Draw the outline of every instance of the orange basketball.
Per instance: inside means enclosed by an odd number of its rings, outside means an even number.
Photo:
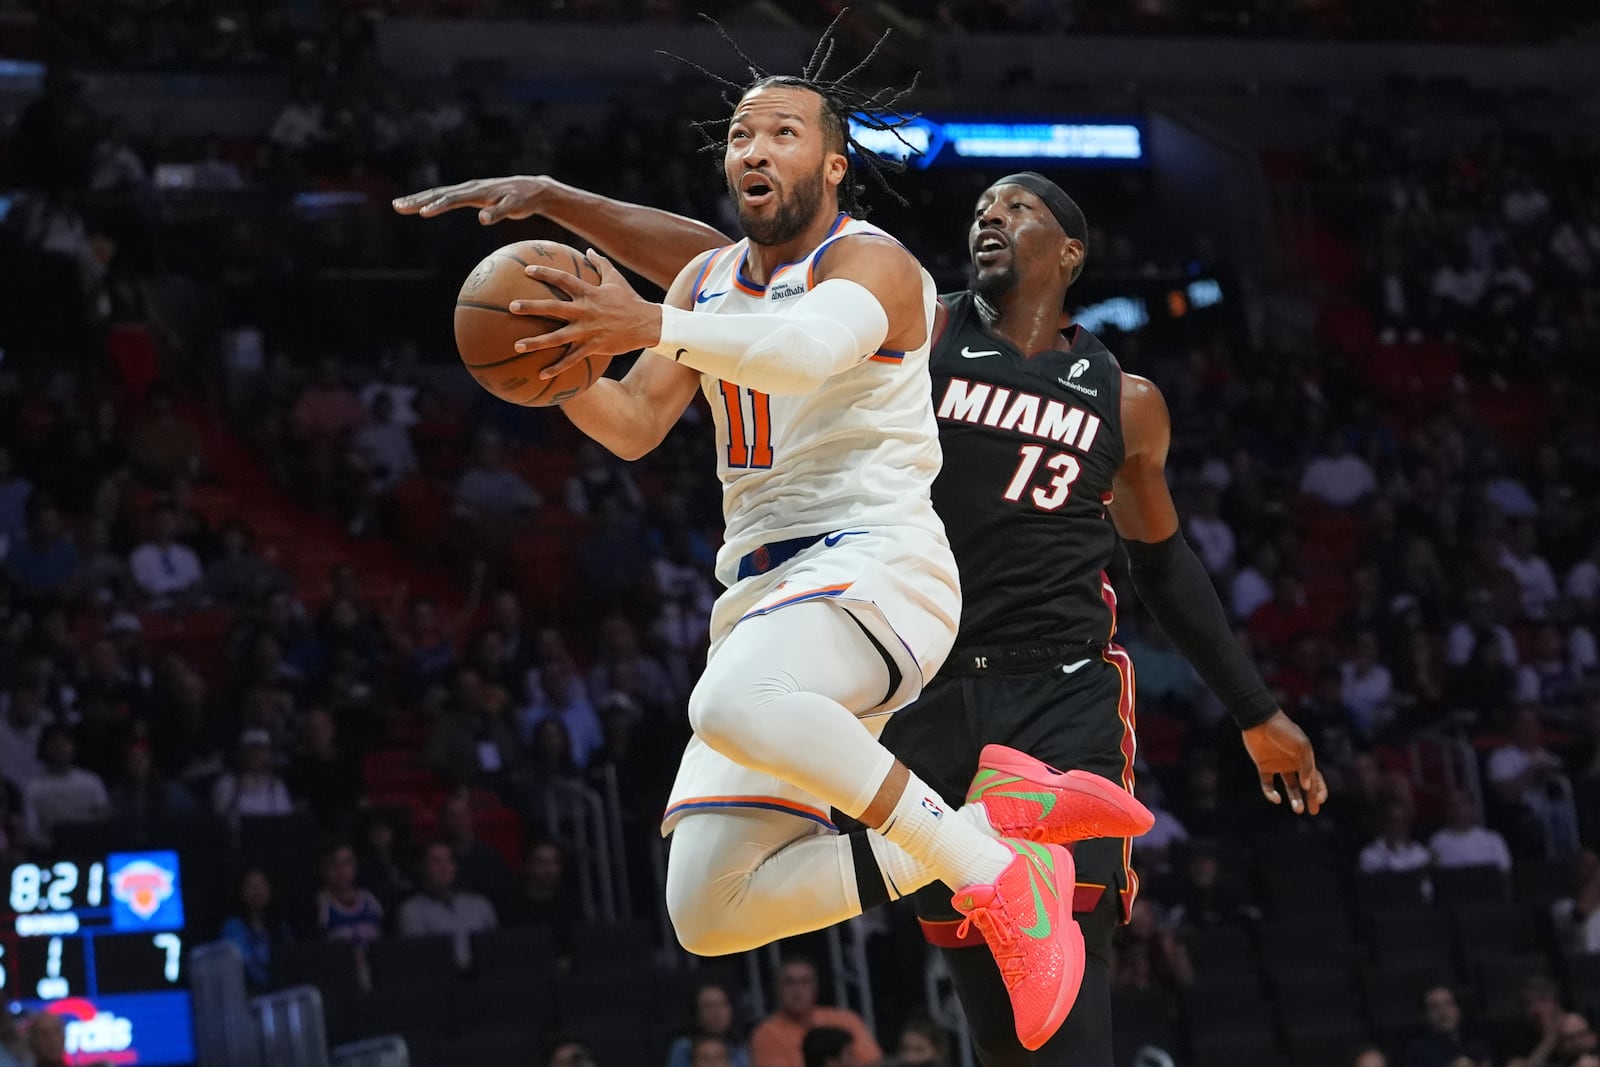
[[[564,293],[526,275],[524,268],[531,264],[545,265],[598,284],[599,272],[573,248],[557,242],[538,240],[509,244],[490,253],[469,274],[458,295],[454,312],[454,333],[461,359],[478,383],[498,398],[523,406],[551,406],[575,397],[605,373],[611,357],[595,355],[547,380],[538,377],[539,372],[566,355],[567,346],[520,353],[513,348],[516,341],[553,331],[563,324],[558,320],[511,314],[508,306],[516,299],[569,299]]]

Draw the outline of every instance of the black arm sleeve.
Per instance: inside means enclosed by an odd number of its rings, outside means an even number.
[[[1167,540],[1154,544],[1125,540],[1133,586],[1150,613],[1230,713],[1241,730],[1261,724],[1278,712],[1276,701],[1236,641],[1211,579],[1180,530]]]

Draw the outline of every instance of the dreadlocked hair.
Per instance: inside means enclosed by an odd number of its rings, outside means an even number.
[[[862,145],[851,133],[851,119],[867,130],[891,133],[911,154],[918,150],[900,133],[916,116],[901,113],[897,108],[917,87],[919,71],[904,88],[883,87],[871,92],[855,85],[856,78],[879,56],[893,29],[885,29],[862,60],[840,76],[826,74],[838,42],[838,31],[850,8],[843,8],[820,36],[804,68],[799,75],[770,74],[753,61],[714,18],[701,15],[733,50],[748,71],[749,81],[740,83],[688,59],[663,50],[657,53],[688,66],[721,87],[730,113],[749,92],[771,85],[807,89],[821,98],[820,112],[829,149],[845,155],[850,164],[838,191],[840,208],[857,217],[865,217],[862,174],[901,205],[908,206],[907,200],[892,187],[886,175],[905,170],[905,163]],[[693,122],[694,127],[705,139],[705,152],[725,151],[729,118]]]

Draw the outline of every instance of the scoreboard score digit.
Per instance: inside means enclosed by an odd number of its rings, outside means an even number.
[[[0,934],[0,994],[30,1010],[46,1010],[66,1018],[68,1063],[108,1062],[156,1067],[180,1067],[193,1062],[192,1012],[184,967],[185,915],[178,855],[169,851],[147,851],[19,864],[6,871],[0,887],[8,910]]]

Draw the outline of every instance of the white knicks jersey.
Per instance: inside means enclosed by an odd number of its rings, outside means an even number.
[[[859,365],[828,378],[811,394],[772,396],[703,374],[701,383],[717,426],[718,474],[724,488],[725,543],[718,556],[717,576],[726,586],[735,583],[739,559],[763,544],[862,527],[915,526],[945,536],[930,501],[930,488],[942,462],[932,401],[929,355],[937,295],[933,279],[920,268],[929,339],[914,351],[863,353]],[[778,268],[763,288],[747,278],[748,239],[717,250],[708,258],[694,284],[692,312],[699,314],[785,313],[815,284],[816,264],[824,248],[842,238],[860,233],[890,237],[879,228],[841,213],[826,237],[808,256]]]

